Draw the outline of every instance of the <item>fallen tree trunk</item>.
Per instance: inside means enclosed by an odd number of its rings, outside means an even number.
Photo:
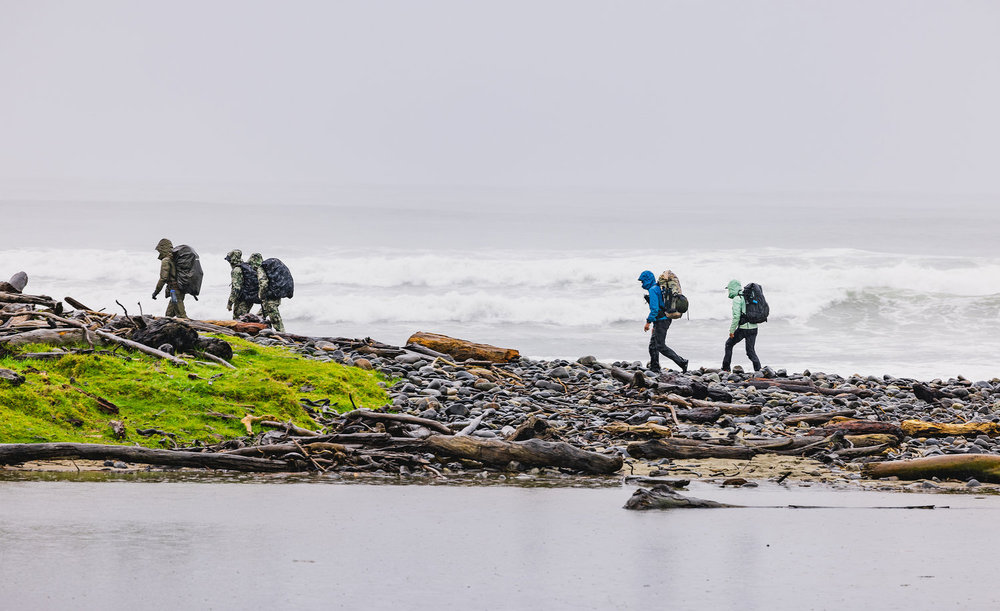
[[[191,321],[197,323],[203,323],[207,326],[221,327],[228,330],[233,333],[245,333],[251,335],[256,335],[264,329],[268,328],[268,325],[261,323],[253,323],[231,320],[206,320],[204,321]],[[202,329],[213,332],[224,332],[217,329]],[[191,326],[197,328],[196,324]]]
[[[639,425],[631,425],[624,423],[616,422],[605,425],[602,429],[614,436],[633,435],[643,437],[666,438],[672,437],[674,431],[668,427],[649,422]]]
[[[868,420],[845,420],[840,422],[830,423],[822,427],[810,430],[810,434],[826,436],[840,431],[846,435],[873,434],[882,434],[895,435],[901,439],[904,435],[902,430],[899,425],[894,423]]]
[[[810,413],[797,415],[788,417],[782,420],[782,423],[787,426],[795,426],[801,423],[812,425],[824,424],[835,418],[840,417],[852,418],[855,414],[855,410],[845,410],[841,411],[834,411],[819,413]]]
[[[535,439],[518,442],[513,442],[490,439],[482,439],[470,436],[455,436],[433,435],[417,442],[414,446],[433,453],[478,461],[483,463],[502,467],[511,462],[519,462],[525,465],[531,466],[564,468],[591,474],[609,474],[617,472],[623,465],[622,456],[611,456],[583,450],[564,442],[552,442]]]
[[[189,364],[182,359],[178,358],[154,348],[129,340],[122,338],[110,333],[100,330],[94,331],[99,337],[144,353],[153,356],[167,360],[176,365],[185,367]]]
[[[854,395],[858,397],[865,397],[870,396],[871,392],[863,389],[850,388],[848,389],[829,389],[802,382],[786,382],[757,378],[749,380],[738,383],[744,385],[749,385],[759,389],[764,389],[772,387],[776,387],[791,392],[796,392],[805,394],[810,393],[814,393],[829,396],[835,396],[845,394]]]
[[[286,461],[237,456],[226,454],[177,451],[128,446],[69,443],[42,443],[38,444],[0,444],[0,464],[14,464],[37,460],[70,459],[111,460],[120,460],[126,462],[146,464],[259,472],[278,472],[295,470],[294,465]]]
[[[896,477],[907,480],[934,478],[932,477],[963,480],[974,478],[982,482],[1000,483],[1000,456],[976,454],[938,456],[900,461],[869,463],[863,467],[863,474],[872,478]]]
[[[458,360],[464,360],[468,359],[502,363],[510,362],[518,359],[520,356],[518,350],[501,348],[492,345],[476,343],[439,334],[421,332],[417,332],[407,340],[407,344],[418,344],[439,352],[445,353]]]
[[[761,413],[761,406],[757,405],[737,404],[704,400],[696,399],[685,397],[675,394],[670,394],[661,398],[676,405],[688,408],[711,408],[716,409],[723,413],[734,415],[755,415]]]
[[[0,302],[7,303],[14,303],[40,305],[54,309],[57,303],[52,297],[46,296],[40,296],[20,294],[5,292],[0,292]]]
[[[387,422],[399,422],[411,424],[415,424],[429,428],[445,435],[451,435],[455,433],[442,423],[437,421],[410,415],[400,414],[375,412],[367,409],[358,409],[346,413],[342,416],[349,420],[361,418],[371,420]]]
[[[629,455],[638,458],[664,458],[677,459],[718,458],[747,460],[753,457],[756,451],[748,447],[716,444],[687,439],[671,438],[632,443],[627,446]]]
[[[899,425],[905,435],[916,437],[976,436],[982,434],[993,436],[1000,435],[1000,424],[992,422],[978,423],[972,422],[957,424],[937,423],[918,420],[906,420]]]
[[[87,339],[85,331],[79,328],[58,328],[54,329],[47,328],[28,331],[0,338],[0,344],[6,344],[10,346],[22,346],[32,344],[43,344],[51,346],[69,346],[86,343]]]

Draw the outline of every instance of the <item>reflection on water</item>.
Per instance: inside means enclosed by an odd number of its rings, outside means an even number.
[[[325,479],[307,475],[265,476],[143,473],[112,477],[113,481],[89,482],[87,473],[0,480],[0,609],[154,609],[178,607],[224,609],[470,609],[618,609],[641,608],[760,609],[842,608],[858,605],[881,609],[923,608],[936,599],[964,608],[994,608],[1000,595],[979,586],[992,582],[992,550],[998,542],[991,525],[1000,517],[1000,498],[979,496],[896,495],[767,485],[757,489],[724,490],[707,484],[692,484],[692,495],[746,505],[831,505],[839,508],[802,510],[754,508],[631,512],[621,508],[634,488],[604,485],[588,487],[312,485]],[[949,505],[932,511],[884,511],[867,506]]]

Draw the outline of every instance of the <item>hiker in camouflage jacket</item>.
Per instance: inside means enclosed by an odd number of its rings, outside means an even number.
[[[281,316],[279,311],[280,299],[271,299],[267,297],[267,293],[269,284],[269,280],[262,266],[263,260],[262,255],[258,253],[253,253],[249,259],[249,263],[256,272],[259,286],[259,295],[261,303],[261,315],[269,320],[274,330],[281,332],[285,330]]]
[[[165,295],[168,299],[168,303],[165,316],[187,318],[186,312],[183,301],[185,294],[179,290],[177,283],[177,275],[172,253],[173,247],[172,243],[169,239],[163,238],[158,243],[155,250],[159,253],[158,257],[161,261],[159,280],[152,294],[152,299],[156,300],[160,292],[166,286]]]
[[[238,249],[234,249],[226,255],[225,260],[231,264],[231,290],[227,306],[227,310],[233,311],[233,320],[238,320],[245,314],[249,313],[253,304],[242,300],[241,297],[243,286],[242,252]]]

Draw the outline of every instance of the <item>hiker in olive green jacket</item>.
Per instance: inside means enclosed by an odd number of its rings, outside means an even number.
[[[234,249],[226,255],[225,260],[231,264],[231,291],[227,305],[227,310],[233,311],[233,319],[237,320],[244,315],[250,312],[253,304],[252,303],[241,299],[243,291],[244,275],[242,265],[242,252],[238,249]]]
[[[168,303],[165,316],[187,318],[183,301],[185,296],[179,289],[177,282],[177,275],[172,253],[173,247],[172,242],[165,238],[159,241],[155,249],[159,254],[158,258],[161,260],[161,264],[159,280],[153,292],[152,297],[155,301],[161,291],[166,287],[165,295],[168,299]]]
[[[760,370],[761,365],[755,351],[755,346],[758,330],[758,325],[753,323],[740,324],[741,317],[746,311],[746,304],[739,281],[733,279],[727,285],[728,295],[732,302],[732,319],[729,331],[729,337],[725,344],[725,352],[722,367],[723,371],[730,371],[733,348],[739,342],[745,340],[746,356],[751,360],[755,371]]]

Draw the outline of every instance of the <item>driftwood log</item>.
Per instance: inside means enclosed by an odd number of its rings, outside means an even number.
[[[963,454],[961,455],[948,455],[900,461],[869,463],[863,467],[863,474],[872,478],[896,477],[907,480],[937,478],[965,480],[974,478],[982,482],[1000,483],[1000,455]]]
[[[173,356],[161,351],[130,340],[125,339],[101,330],[98,330],[94,332],[101,338],[156,357],[167,360],[176,365],[185,367],[189,364],[182,359]]]
[[[982,434],[993,436],[1000,435],[1000,423],[988,422],[979,423],[971,422],[958,424],[938,423],[916,420],[905,420],[899,425],[905,435],[916,437],[976,436]]]
[[[19,294],[7,292],[0,292],[0,303],[14,303],[40,305],[46,307],[55,308],[58,302],[48,296],[40,296]]]
[[[705,458],[717,458],[747,460],[753,457],[757,453],[754,449],[743,446],[725,445],[705,442],[689,439],[671,438],[632,443],[627,446],[629,455],[638,458],[700,459]]]
[[[347,420],[358,419],[363,419],[386,422],[396,422],[420,425],[446,435],[452,435],[454,432],[442,423],[434,420],[404,414],[386,413],[375,412],[371,410],[363,409],[356,409],[343,415]]]
[[[87,339],[85,331],[79,328],[58,328],[54,329],[38,329],[0,338],[0,344],[5,344],[16,347],[32,344],[42,344],[50,346],[68,346],[86,343]]]
[[[824,436],[839,432],[849,435],[872,434],[882,434],[895,435],[901,439],[904,435],[902,430],[898,424],[894,423],[869,420],[843,420],[841,421],[828,423],[822,427],[810,431],[810,434]]]
[[[28,461],[62,459],[117,460],[132,463],[259,472],[278,472],[297,470],[293,464],[282,460],[273,460],[216,453],[208,453],[153,449],[140,447],[92,444],[66,443],[42,443],[38,444],[0,444],[0,464],[16,464]]]
[[[863,389],[852,388],[836,389],[823,388],[807,382],[780,381],[760,378],[740,382],[739,384],[752,386],[759,389],[764,389],[774,387],[791,392],[804,393],[813,393],[828,396],[836,396],[844,394],[853,395],[860,397],[866,397],[871,395],[870,391]]]
[[[492,345],[476,343],[443,335],[423,332],[417,332],[407,340],[407,344],[416,344],[424,346],[438,352],[444,353],[458,360],[472,359],[500,363],[505,363],[517,360],[520,356],[518,351],[513,349],[500,348]]]
[[[473,460],[496,466],[505,466],[511,462],[517,462],[531,466],[558,467],[591,474],[611,474],[620,470],[624,464],[621,456],[611,456],[583,450],[564,442],[552,442],[535,439],[518,442],[513,442],[490,439],[482,439],[470,436],[455,436],[433,435],[413,444],[432,453]]]

